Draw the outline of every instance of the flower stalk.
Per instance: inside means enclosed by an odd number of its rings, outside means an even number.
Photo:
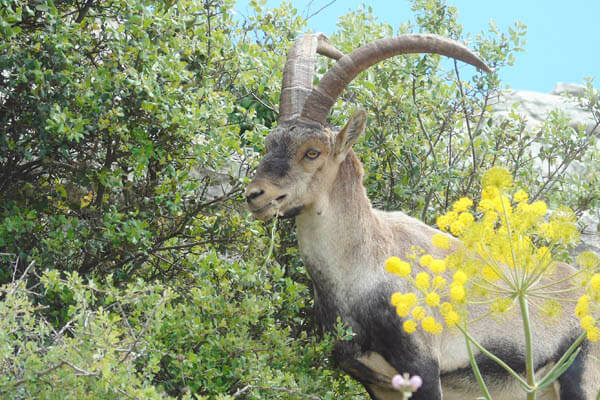
[[[535,369],[533,355],[532,336],[529,313],[529,308],[526,294],[522,292],[518,297],[520,310],[523,323],[525,340],[526,374],[527,382],[530,388],[536,388],[535,375]],[[535,390],[533,390],[527,394],[527,400],[535,400],[536,396]]]
[[[465,342],[467,349],[471,366],[476,379],[481,390],[485,400],[490,400],[492,399],[486,384],[481,373],[479,369],[474,355],[472,350],[471,343],[468,337],[465,334]],[[464,331],[465,329],[465,333],[467,329],[465,326]]]

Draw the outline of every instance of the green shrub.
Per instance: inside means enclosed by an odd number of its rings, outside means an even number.
[[[336,370],[328,358],[335,340],[346,340],[352,336],[340,324],[337,336],[317,337],[311,333],[311,325],[300,318],[301,310],[310,305],[307,287],[288,278],[281,267],[223,260],[213,251],[197,257],[186,283],[174,282],[170,285],[134,280],[123,287],[116,287],[109,275],[104,284],[83,278],[76,272],[69,273],[63,280],[57,270],[47,270],[40,278],[40,285],[33,289],[26,289],[27,277],[38,273],[32,262],[24,277],[0,288],[0,319],[0,395],[10,399],[31,398],[163,398],[196,395],[200,398],[223,398],[240,393],[266,399],[305,394],[310,398],[337,399],[359,398],[362,391],[354,382]],[[66,293],[73,300],[66,311],[67,322],[59,328],[45,318],[36,301],[39,297],[53,295],[62,296]]]

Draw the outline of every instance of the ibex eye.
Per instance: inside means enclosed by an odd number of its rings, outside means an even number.
[[[312,160],[316,159],[320,154],[320,152],[316,150],[310,150],[306,152],[305,157]]]

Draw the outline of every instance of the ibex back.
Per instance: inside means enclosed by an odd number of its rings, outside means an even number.
[[[453,41],[431,35],[408,35],[375,41],[345,56],[330,45],[322,35],[306,35],[298,40],[289,52],[284,71],[278,126],[266,137],[266,153],[246,194],[250,210],[259,218],[266,220],[278,213],[286,217],[295,217],[300,252],[314,285],[316,317],[322,328],[331,330],[338,316],[354,330],[354,340],[337,344],[334,356],[343,369],[362,383],[372,398],[382,400],[403,398],[391,386],[392,375],[405,372],[421,375],[424,383],[413,399],[465,399],[479,397],[479,389],[471,371],[464,339],[459,332],[446,331],[440,336],[403,332],[401,320],[390,303],[391,293],[407,290],[404,281],[386,272],[384,266],[385,260],[392,255],[404,255],[415,245],[435,256],[444,257],[444,252],[431,246],[431,237],[438,231],[400,212],[383,212],[372,208],[363,186],[363,167],[351,148],[364,130],[367,118],[364,111],[356,112],[342,130],[326,128],[326,118],[332,106],[346,85],[359,73],[375,63],[398,54],[415,53],[437,53],[464,61],[488,72],[486,64],[465,47]],[[598,346],[586,343],[572,366],[538,398],[592,399],[600,386],[600,369],[589,353],[599,356]],[[535,342],[536,370],[542,373],[551,367],[581,332],[571,302],[565,302],[564,319],[550,328],[534,314],[532,324],[537,338]],[[523,328],[519,319],[513,318],[501,324],[489,319],[469,327],[473,336],[517,371],[525,371]],[[525,399],[523,391],[513,379],[484,355],[477,353],[476,358],[495,399]],[[315,59],[317,52],[339,60],[322,78],[317,87],[312,87]],[[562,264],[559,269],[567,275],[573,268]]]

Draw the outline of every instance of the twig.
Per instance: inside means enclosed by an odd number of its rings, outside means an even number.
[[[460,77],[457,61],[454,59],[454,67],[459,89],[461,96],[461,102],[464,114],[465,121],[468,135],[470,140],[470,145],[473,164],[471,178],[476,175],[477,169],[477,159],[476,154],[473,137],[473,132],[472,132],[468,113],[467,106],[465,100],[465,95],[462,81]]]
[[[273,112],[278,114],[279,112],[278,110],[273,107],[275,106],[270,106],[268,105],[264,102],[253,92],[250,92],[251,96],[262,105]]]
[[[271,231],[270,244],[267,255],[266,256],[262,266],[263,270],[266,267],[272,255],[274,249],[275,241],[275,236],[276,228],[278,221],[278,212],[277,212],[273,221],[273,223]]]
[[[321,398],[316,396],[307,394],[294,390],[282,387],[269,387],[254,385],[247,385],[242,388],[237,390],[233,396],[234,399],[238,397],[249,390],[253,389],[257,389],[261,390],[270,391],[284,392],[289,394],[298,396],[306,398],[313,400],[321,400]]]
[[[210,241],[206,240],[208,241],[197,241],[189,243],[178,245],[169,246],[161,247],[154,249],[156,251],[163,251],[172,250],[183,249],[198,246],[214,243],[214,241]]]
[[[166,300],[166,291],[165,291],[161,300],[156,306],[153,310],[151,314],[147,319],[141,332],[136,338],[134,335],[134,342],[131,346],[129,350],[123,357],[119,362],[119,364],[123,363],[136,348],[139,341],[144,335],[148,328],[150,323],[153,319],[155,314],[158,309]]]
[[[93,3],[93,0],[88,0],[84,6],[79,10],[78,15],[75,21],[77,23],[81,23],[87,14],[89,10]]]
[[[60,363],[43,371],[36,374],[36,378],[39,378],[50,373],[66,364],[65,363],[64,361],[62,361]],[[24,378],[15,382],[15,383],[12,388],[19,386],[28,381],[29,380]]]
[[[118,307],[122,317],[124,319],[125,323],[128,328],[130,334],[134,339],[135,342],[137,339],[137,337],[134,332],[123,309],[121,302],[117,302],[117,307]]]
[[[307,17],[304,19],[307,21],[314,16],[315,16],[325,9],[326,8],[333,4],[337,0],[333,0],[331,1],[322,7],[318,10]]]
[[[115,389],[120,393],[128,397],[129,398],[136,399],[136,400],[140,398],[133,396],[129,394],[123,390],[119,388]]]
[[[32,266],[35,264],[35,260],[34,260],[30,262],[30,263],[26,268],[22,275],[21,276],[16,282],[14,279],[14,274],[13,277],[13,282],[11,286],[11,288],[8,294],[9,296],[13,294],[17,287],[17,282],[19,282],[23,280]],[[18,258],[16,262],[15,264],[18,263]]]
[[[13,273],[12,280],[13,284],[15,282],[17,269],[19,262],[19,257],[18,255],[14,263]]]
[[[252,386],[251,385],[247,385],[242,388],[238,389],[233,395],[233,398],[239,397],[239,396],[252,388]]]
[[[91,372],[79,367],[66,360],[61,360],[59,363],[43,371],[36,373],[36,380],[44,376],[49,374],[62,366],[66,365],[73,369],[73,370],[77,371],[76,376],[97,376],[101,375],[101,371]],[[14,388],[21,385],[30,380],[30,379],[23,378],[16,381],[12,387]]]
[[[90,372],[79,367],[65,360],[62,360],[62,363],[64,363],[79,373],[75,374],[77,376],[100,376],[102,372],[98,371],[94,372]]]
[[[421,114],[419,110],[419,106],[416,97],[416,78],[414,74],[412,76],[412,94],[413,102],[415,106],[417,119],[419,123],[420,128],[423,134],[427,140],[429,145],[429,150],[425,157],[423,158],[427,158],[431,154],[434,160],[434,165],[438,164],[437,163],[436,154],[434,150],[434,145],[431,140],[431,138],[425,127],[421,117]]]

